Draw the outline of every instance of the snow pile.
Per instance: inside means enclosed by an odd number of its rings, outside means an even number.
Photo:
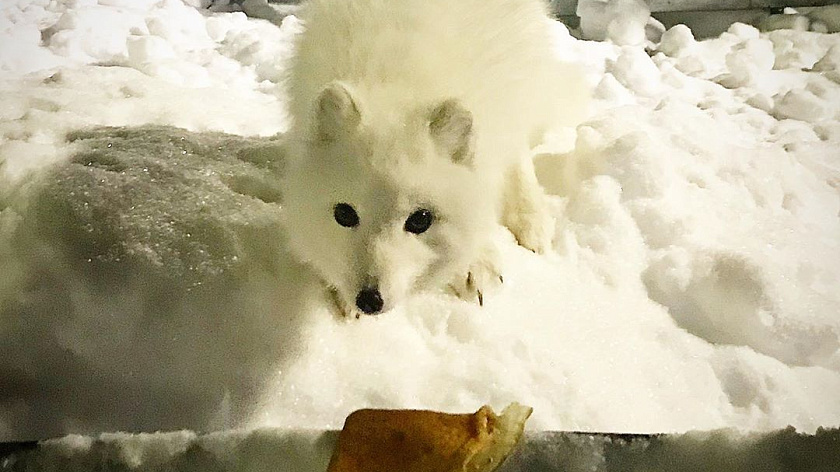
[[[265,22],[250,20],[241,12],[208,16],[178,0],[53,2],[46,0],[5,2],[0,8],[0,66],[3,136],[0,152],[0,177],[14,180],[29,169],[64,156],[64,134],[78,127],[96,125],[137,125],[150,122],[173,125],[192,130],[225,130],[236,133],[269,135],[284,130],[287,124],[282,105],[281,73],[285,59],[292,53],[290,39],[299,28],[293,16],[282,29]],[[248,123],[240,117],[252,114],[262,118]]]
[[[826,6],[808,9],[808,12],[803,14],[792,8],[785,8],[783,14],[778,14],[770,15],[760,21],[759,26],[763,31],[786,29],[790,29],[800,31],[812,31],[822,33],[835,33],[840,32],[840,5],[828,5]]]
[[[149,434],[104,433],[95,438],[76,435],[70,435],[60,439],[44,441],[36,449],[22,450],[4,457],[0,453],[0,469],[11,472],[37,470],[43,472],[88,472],[92,470],[129,470],[138,472],[168,470],[182,472],[233,471],[274,471],[323,472],[327,468],[337,437],[334,432],[298,431],[264,429],[249,431],[234,431],[201,435],[189,431]]]
[[[69,144],[85,149],[37,183],[21,204],[3,210],[10,247],[3,260],[13,262],[17,277],[5,275],[1,369],[12,384],[5,392],[3,416],[6,433],[34,438],[81,430],[142,430],[228,427],[232,417],[245,415],[265,375],[294,350],[293,317],[298,282],[307,281],[294,264],[277,255],[281,253],[277,182],[272,140],[252,140],[217,134],[196,135],[168,127],[107,128],[70,134]],[[277,318],[274,305],[281,305],[293,314]]]
[[[784,29],[765,33],[739,23],[717,38],[698,42],[686,27],[670,28],[650,55],[634,41],[578,42],[558,23],[558,54],[584,64],[597,100],[591,119],[578,129],[574,149],[552,140],[535,150],[535,163],[557,219],[555,252],[541,257],[518,247],[505,229],[496,235],[506,267],[504,289],[481,308],[444,293],[427,293],[381,317],[337,320],[310,277],[282,249],[282,138],[270,137],[286,128],[282,74],[293,36],[303,27],[293,16],[274,24],[235,12],[213,11],[175,0],[29,1],[5,2],[0,11],[0,375],[0,440],[104,431],[249,427],[338,428],[349,411],[368,406],[473,411],[486,402],[498,407],[514,400],[535,407],[530,429],[663,432],[730,427],[760,431],[792,425],[805,432],[840,424],[840,201],[840,76],[837,69],[840,36]],[[614,39],[639,28],[613,26]],[[185,443],[173,436],[166,447]]]
[[[577,3],[576,13],[580,20],[581,31],[584,38],[594,40],[609,40],[616,44],[623,45],[644,45],[646,38],[645,28],[650,20],[650,10],[646,2],[642,0],[582,0]]]

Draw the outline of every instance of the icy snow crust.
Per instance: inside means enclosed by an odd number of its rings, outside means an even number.
[[[232,427],[339,428],[348,412],[363,407],[428,408],[461,412],[517,401],[535,407],[529,429],[660,432],[729,427],[759,431],[791,425],[805,432],[840,424],[840,71],[840,35],[786,30],[765,33],[738,23],[718,38],[697,42],[686,27],[672,27],[649,56],[641,47],[579,41],[557,24],[557,56],[585,64],[597,106],[570,147],[562,132],[535,151],[535,162],[557,218],[555,252],[542,257],[521,249],[501,227],[496,236],[506,265],[504,289],[481,308],[444,293],[425,294],[381,317],[338,320],[308,274],[285,254],[282,237],[282,135],[287,127],[282,72],[301,24],[291,15],[277,25],[235,12],[213,12],[176,0],[26,1],[0,5],[0,410],[0,440],[43,438],[62,434],[190,428],[204,431]]]

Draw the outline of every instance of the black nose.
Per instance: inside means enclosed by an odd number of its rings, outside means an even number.
[[[380,292],[375,288],[368,288],[359,292],[356,298],[356,305],[360,310],[366,314],[375,314],[382,310],[383,302]]]

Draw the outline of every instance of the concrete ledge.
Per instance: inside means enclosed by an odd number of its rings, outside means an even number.
[[[789,7],[812,7],[836,4],[838,0],[648,0],[647,2],[652,12],[673,12],[696,11],[741,10],[766,9],[771,9]],[[576,5],[578,0],[570,0]]]
[[[840,429],[822,429],[811,435],[798,433],[791,428],[765,433],[744,434],[727,430],[678,434],[622,434],[567,432],[527,432],[515,451],[496,472],[570,472],[667,471],[736,472],[781,471],[822,472],[836,471],[840,460]],[[248,431],[231,431],[201,435],[188,431],[148,434],[107,433],[96,437],[74,436],[38,442],[7,443],[0,446],[0,471],[17,472],[133,471],[202,472],[264,471],[325,472],[338,435],[336,431],[294,431],[279,429],[259,429]]]
[[[708,11],[731,10],[748,10],[771,9],[790,7],[813,7],[837,4],[837,0],[646,0],[652,13],[665,12]],[[549,0],[552,9],[557,16],[575,16],[578,0]],[[301,4],[303,0],[269,0],[269,3],[284,4]]]

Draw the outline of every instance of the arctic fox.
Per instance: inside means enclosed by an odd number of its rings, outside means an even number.
[[[552,26],[541,0],[310,0],[302,13],[306,31],[299,35],[288,79],[292,125],[289,134],[290,156],[283,189],[290,250],[317,273],[334,296],[341,311],[346,315],[375,314],[387,311],[418,290],[449,286],[462,297],[483,304],[484,294],[503,281],[491,236],[499,222],[508,227],[521,245],[540,254],[551,248],[554,223],[535,175],[529,151],[547,128],[576,124],[582,113],[584,92],[575,70],[558,62],[552,50]]]

